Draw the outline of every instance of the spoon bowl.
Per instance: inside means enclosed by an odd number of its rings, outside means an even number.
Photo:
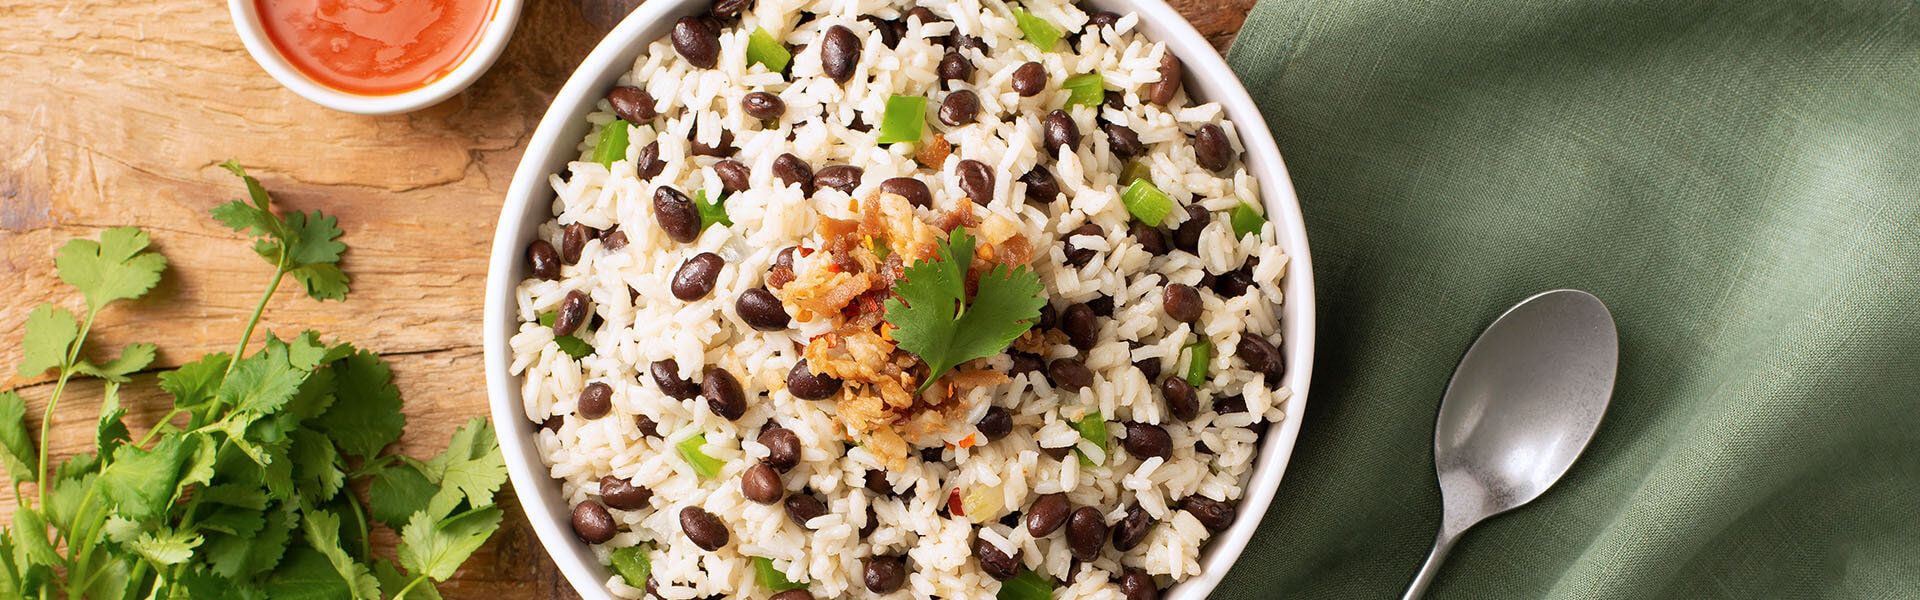
[[[1436,425],[1435,460],[1443,498],[1443,521],[1432,552],[1404,599],[1413,600],[1424,592],[1451,546],[1464,531],[1484,519],[1535,500],[1565,473],[1591,440],[1609,402],[1616,372],[1618,345],[1616,327],[1606,306],[1590,294],[1576,290],[1554,290],[1527,298],[1496,319],[1466,352],[1445,393]]]

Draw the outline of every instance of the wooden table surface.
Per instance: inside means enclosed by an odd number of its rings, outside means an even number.
[[[81,298],[57,279],[52,260],[59,245],[113,226],[140,225],[171,262],[160,284],[143,299],[107,308],[95,324],[88,343],[112,349],[139,340],[160,344],[159,359],[122,392],[136,433],[150,427],[171,402],[154,384],[157,374],[208,352],[229,351],[272,268],[251,253],[238,235],[206,216],[209,207],[244,195],[237,180],[216,165],[235,157],[264,182],[284,210],[319,210],[338,217],[349,250],[341,264],[354,281],[346,302],[317,303],[298,293],[276,294],[259,329],[293,333],[307,328],[382,353],[393,367],[410,422],[401,449],[418,457],[437,452],[457,425],[487,411],[479,332],[490,235],[512,172],[550,98],[632,0],[532,0],[526,4],[513,39],[492,69],[467,91],[436,106],[407,115],[368,117],[329,111],[282,88],[250,59],[233,29],[224,3],[141,0],[11,0],[0,12],[0,195],[0,389],[17,388],[28,399],[28,427],[37,434],[51,381],[16,376],[22,322],[44,300],[78,310]],[[546,556],[508,491],[501,493],[509,512],[501,531],[441,588],[447,598],[571,598],[575,595]],[[70,385],[54,417],[53,454],[59,458],[89,447],[100,400],[97,380]],[[1230,43],[1254,0],[1171,0],[1222,51]],[[12,500],[0,500],[0,522],[10,522]]]

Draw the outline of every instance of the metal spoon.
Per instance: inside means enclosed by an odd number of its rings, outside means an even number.
[[[1436,466],[1443,497],[1443,521],[1430,555],[1402,600],[1415,600],[1423,594],[1461,533],[1484,519],[1532,501],[1559,479],[1588,444],[1607,406],[1614,382],[1618,351],[1616,328],[1608,310],[1597,298],[1580,290],[1548,291],[1526,299],[1504,313],[1472,345],[1457,368],[1441,402],[1435,437]]]

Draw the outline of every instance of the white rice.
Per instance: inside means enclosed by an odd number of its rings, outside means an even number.
[[[1207,530],[1177,503],[1190,494],[1237,503],[1260,440],[1248,426],[1281,419],[1289,394],[1233,356],[1241,336],[1258,335],[1278,345],[1278,311],[1287,261],[1272,225],[1236,240],[1224,213],[1242,204],[1261,207],[1255,182],[1238,161],[1219,174],[1197,166],[1190,137],[1201,124],[1218,123],[1239,152],[1236,132],[1216,104],[1192,105],[1183,91],[1165,108],[1144,101],[1166,47],[1135,32],[1136,15],[1051,53],[1024,42],[1005,6],[995,0],[937,0],[922,4],[952,23],[910,24],[897,48],[889,49],[863,13],[898,19],[914,4],[900,0],[757,0],[722,35],[717,69],[694,69],[663,39],[652,43],[619,84],[642,86],[656,99],[661,118],[630,128],[627,156],[606,169],[588,156],[614,114],[603,100],[567,176],[553,175],[554,216],[538,234],[559,248],[562,226],[575,223],[625,234],[629,244],[615,252],[592,240],[556,281],[525,280],[517,291],[521,330],[511,341],[529,422],[563,417],[538,435],[541,451],[571,504],[596,500],[602,476],[624,477],[655,492],[647,508],[612,511],[621,533],[594,548],[604,561],[611,550],[646,542],[659,596],[677,600],[718,594],[759,599],[773,594],[756,583],[750,557],[764,557],[816,597],[878,598],[861,581],[867,557],[906,555],[908,583],[887,598],[988,598],[1000,588],[972,556],[975,535],[1006,552],[1018,551],[1025,567],[1056,581],[1055,598],[1119,598],[1118,575],[1126,567],[1146,570],[1162,588],[1198,573]],[[1115,308],[1091,351],[1059,343],[1041,358],[1082,357],[1096,383],[1074,394],[1055,389],[1040,373],[1014,374],[1010,383],[971,391],[971,421],[993,404],[1013,410],[1015,428],[1005,439],[955,450],[947,462],[927,463],[914,456],[888,476],[899,497],[879,498],[865,489],[865,473],[885,462],[849,440],[832,403],[796,399],[783,384],[809,335],[826,330],[821,320],[774,333],[747,328],[732,306],[738,294],[761,285],[778,249],[821,244],[814,227],[825,217],[850,219],[849,198],[871,198],[886,177],[913,175],[931,186],[935,205],[922,218],[968,203],[955,172],[961,158],[981,160],[996,169],[994,199],[975,213],[1012,221],[1037,249],[1034,265],[1055,308],[1111,295]],[[1118,180],[1123,167],[1094,119],[1132,127],[1149,151],[1139,159],[1175,204],[1168,231],[1187,217],[1181,207],[1196,201],[1215,213],[1194,253],[1149,254],[1128,233]],[[753,186],[725,202],[733,226],[708,228],[693,244],[674,243],[656,226],[651,201],[655,186],[719,190],[714,158],[690,156],[689,134],[716,145],[722,128],[731,132]],[[1143,543],[1123,553],[1104,543],[1098,559],[1074,567],[1063,529],[1040,539],[999,519],[1055,491],[1103,512],[1112,525],[1136,502],[1157,521]],[[799,435],[802,462],[782,477],[789,495],[807,489],[827,504],[828,512],[802,527],[789,521],[780,504],[762,505],[741,496],[739,474],[769,452],[754,437],[771,420]],[[876,134],[850,128],[857,116],[875,125],[887,99],[892,94],[928,96],[928,134],[942,133],[957,149],[937,171],[913,160],[918,144],[877,145]],[[1051,160],[1041,149],[1041,117],[1066,101],[1062,73],[1097,72],[1125,96],[1125,110],[1079,106],[1069,110],[1084,137],[1076,153]],[[932,118],[946,93],[934,71],[946,50],[931,39],[955,30],[980,37],[993,52],[964,51],[977,68],[971,85],[983,104],[978,122],[953,129]],[[651,382],[646,365],[673,358],[689,380],[711,365],[736,374],[749,400],[746,414],[733,422],[711,413],[699,397],[683,401],[666,396]],[[1206,336],[1214,347],[1197,419],[1182,422],[1167,411],[1156,387],[1131,363],[1157,359],[1164,377],[1184,374],[1193,335]],[[1170,281],[1198,286],[1204,276],[1238,268],[1255,257],[1252,292],[1230,299],[1205,290],[1199,330],[1166,316],[1160,295]],[[862,184],[851,194],[823,188],[810,197],[772,176],[772,159],[789,151],[815,167],[849,163],[865,168]],[[562,351],[538,315],[553,312],[571,290],[587,294],[599,322],[585,335],[594,352],[577,361]],[[818,36],[838,24],[863,36],[863,54],[847,87],[822,75]],[[700,252],[715,252],[727,261],[712,294],[691,303],[673,298],[667,285],[683,261]],[[745,61],[747,34],[758,27],[808,49],[794,55],[792,81]],[[695,546],[681,530],[678,513],[696,505],[720,517],[731,532],[731,543],[712,553]],[[1159,424],[1173,440],[1172,459],[1130,457],[1120,442],[1126,420]],[[953,489],[999,489],[1002,509],[978,523],[940,513]],[[674,443],[706,433],[706,453],[726,463],[718,478],[702,479],[673,450]],[[756,89],[777,93],[787,105],[776,127],[768,128],[739,109],[741,97]],[[605,382],[614,389],[612,414],[590,421],[574,414],[576,400],[588,382]],[[1064,194],[1052,204],[1029,203],[1019,176],[1038,165],[1051,169]],[[1066,31],[1081,31],[1088,14],[1056,0],[1034,0],[1025,9]],[[1012,71],[1027,60],[1047,65],[1047,91],[1024,99],[1011,88]],[[1104,236],[1071,236],[1073,245],[1098,251],[1084,267],[1067,266],[1061,244],[1066,233],[1089,221],[1103,226]],[[1105,416],[1113,436],[1104,450],[1075,431],[1072,421],[1097,410]],[[639,148],[656,140],[666,169],[649,180],[636,177]],[[606,587],[618,597],[640,598],[644,584],[612,577]],[[1078,448],[1099,464],[1049,458],[1042,448]],[[1247,412],[1214,413],[1213,398],[1242,395]],[[634,426],[636,415],[656,421],[661,438],[644,437]],[[976,430],[961,422],[940,440],[955,444]],[[861,538],[869,504],[879,518],[876,530]],[[802,10],[818,17],[798,24]]]

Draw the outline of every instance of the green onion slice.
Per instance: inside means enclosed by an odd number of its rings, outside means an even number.
[[[1171,212],[1172,206],[1169,197],[1150,182],[1143,179],[1135,179],[1122,194],[1122,202],[1133,217],[1150,226],[1159,226]]]
[[[1193,387],[1200,387],[1208,378],[1208,368],[1211,356],[1212,346],[1210,339],[1196,332],[1196,340],[1185,347],[1192,351],[1185,379]]]
[[[723,206],[727,197],[722,193],[714,202],[708,203],[705,190],[696,190],[694,197],[694,203],[701,220],[700,230],[704,231],[709,227],[717,223],[729,227],[733,225]]]
[[[783,72],[792,58],[792,54],[782,44],[763,28],[757,28],[749,37],[746,52],[748,64],[758,63],[764,65],[772,72]]]
[[[621,576],[628,586],[639,588],[645,586],[650,573],[650,560],[647,554],[648,548],[645,544],[615,549],[610,556],[610,563],[615,573]]]
[[[623,120],[616,119],[603,127],[600,133],[600,137],[592,152],[592,160],[607,167],[611,167],[613,162],[624,159],[629,142],[629,124]]]
[[[1076,421],[1074,426],[1084,439],[1089,440],[1104,451],[1108,449],[1109,440],[1107,426],[1104,415],[1098,412],[1093,412]],[[1082,465],[1093,466],[1097,464],[1086,456],[1084,452],[1079,452]]]
[[[1254,207],[1242,202],[1230,214],[1230,224],[1237,238],[1242,238],[1249,234],[1258,232],[1267,221]]]
[[[752,561],[756,571],[756,579],[759,584],[775,592],[807,588],[806,584],[792,582],[787,579],[784,574],[775,567],[770,559],[765,557],[753,557]]]
[[[893,95],[887,101],[880,126],[878,143],[917,142],[921,138],[924,122],[927,101],[926,97]]]

